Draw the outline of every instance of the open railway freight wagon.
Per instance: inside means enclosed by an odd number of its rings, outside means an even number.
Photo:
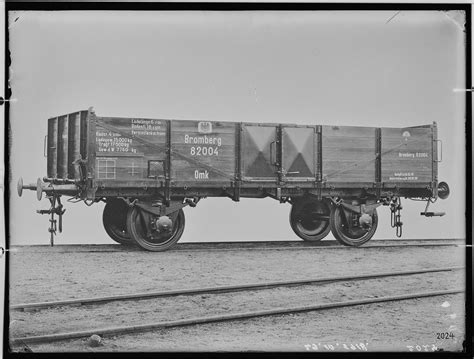
[[[25,185],[20,177],[17,190],[20,197],[24,189],[36,190],[40,201],[44,192],[51,208],[37,212],[50,215],[51,244],[58,228],[61,233],[63,209],[60,196],[70,196],[69,201],[83,201],[88,205],[104,200],[103,222],[106,231],[113,240],[122,244],[137,244],[146,250],[165,251],[180,239],[185,225],[183,206],[196,206],[200,199],[207,197],[227,197],[237,202],[242,198],[271,198],[291,205],[290,224],[295,233],[305,241],[319,241],[331,231],[337,240],[344,245],[359,246],[371,239],[378,227],[377,207],[384,205],[390,208],[392,222],[398,236],[402,236],[401,197],[427,201],[423,216],[440,216],[445,213],[428,212],[428,205],[439,197],[445,199],[449,194],[449,187],[445,182],[438,183],[438,163],[440,158],[436,124],[404,128],[389,128],[280,124],[100,117],[91,109],[49,119],[45,147],[47,159],[47,176],[33,184]]]

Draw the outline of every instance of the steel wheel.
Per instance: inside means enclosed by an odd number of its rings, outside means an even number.
[[[160,233],[153,224],[159,216],[151,214],[135,206],[129,210],[127,217],[127,227],[131,236],[140,247],[149,251],[162,251],[166,250],[176,243],[180,238],[184,230],[185,222],[184,213],[182,209],[169,215],[173,222],[173,227],[169,233]]]
[[[334,205],[331,211],[330,223],[331,231],[338,242],[347,246],[359,246],[370,240],[374,235],[377,228],[378,218],[376,209],[374,209],[372,216],[372,226],[368,231],[359,227],[354,227],[350,228],[344,213],[342,206],[336,206]]]
[[[127,213],[129,208],[126,203],[122,200],[118,199],[108,199],[103,212],[103,223],[105,230],[110,237],[115,241],[121,244],[126,245],[130,245],[134,243],[129,234],[127,230],[126,222],[127,218]]]
[[[326,201],[308,200],[303,199],[294,203],[290,213],[290,225],[294,232],[301,238],[306,241],[314,242],[319,241],[325,237],[326,237],[330,230],[330,209]]]

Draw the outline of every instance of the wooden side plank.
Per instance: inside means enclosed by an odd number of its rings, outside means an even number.
[[[323,181],[332,182],[375,182],[375,162],[376,158],[375,151],[375,128],[370,127],[336,126],[322,126],[322,165]]]

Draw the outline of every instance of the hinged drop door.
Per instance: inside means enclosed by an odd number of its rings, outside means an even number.
[[[316,178],[316,131],[315,127],[282,127],[282,176],[285,181],[314,181]]]
[[[255,124],[242,124],[241,145],[242,180],[249,181],[276,182],[277,179],[278,161],[277,125]]]

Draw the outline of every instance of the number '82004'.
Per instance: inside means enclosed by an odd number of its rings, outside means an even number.
[[[190,154],[193,156],[218,156],[219,152],[218,147],[204,146],[192,146],[190,149]]]

